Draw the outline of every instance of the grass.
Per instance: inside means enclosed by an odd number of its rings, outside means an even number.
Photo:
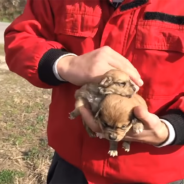
[[[25,173],[20,171],[12,170],[2,170],[0,173],[0,184],[11,184],[15,183],[16,178],[21,178],[25,176]]]
[[[0,55],[4,55],[4,44],[0,44]]]
[[[0,102],[0,171],[0,184],[12,184],[16,183],[21,184],[46,184],[46,178],[52,155],[53,155],[53,151],[47,144],[47,139],[46,132],[48,113],[48,109],[50,102],[50,97],[51,91],[37,88],[28,83],[28,82],[15,74],[8,71],[1,66],[6,63],[0,62],[0,88],[1,93]],[[0,51],[3,55],[3,45],[0,45]]]
[[[2,22],[6,22],[10,23],[12,21],[7,18],[4,18],[0,20]]]

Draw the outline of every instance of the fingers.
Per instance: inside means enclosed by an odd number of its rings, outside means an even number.
[[[136,133],[132,131],[128,132],[124,138],[123,139],[123,140],[133,142],[146,143],[148,144],[154,142],[155,139],[153,133],[149,130],[144,130],[142,133],[138,134],[136,134]]]
[[[113,69],[117,69],[109,65],[104,65],[106,66],[103,66],[102,72],[103,70],[102,75],[94,77],[93,78],[93,82],[98,83],[103,79],[104,75],[107,71],[109,71]]]
[[[143,81],[140,76],[140,75],[136,69],[128,66],[125,67],[121,64],[122,65],[118,64],[119,65],[112,63],[114,64],[109,64],[115,68],[119,69],[123,71],[128,75],[129,75],[130,78],[136,85],[141,86],[145,83]],[[129,62],[128,60],[127,62]]]
[[[134,108],[134,114],[145,126],[146,127],[151,129],[155,129],[156,127],[160,125],[160,121],[158,117],[159,116],[157,116],[154,114],[149,113],[147,109],[143,106],[138,106]]]
[[[137,86],[141,86],[145,83],[143,81],[140,77],[136,77],[138,76],[134,73],[132,72],[127,73],[129,72],[126,73],[129,74],[130,78],[134,83],[135,81],[135,84],[139,85]]]
[[[136,117],[140,120],[144,122],[149,120],[150,116],[149,118],[149,113],[145,107],[141,106],[138,106],[134,108],[134,113]]]
[[[134,113],[137,118],[143,123],[145,128],[144,129],[140,134],[136,134],[132,129],[128,132],[124,138],[124,140],[128,141],[139,142],[145,143],[153,145],[158,145],[166,141],[168,137],[169,133],[169,132],[166,125],[162,123],[161,122],[159,118],[159,117],[154,114],[148,112],[148,111],[145,107],[141,106],[138,106],[134,108]]]
[[[90,127],[92,131],[97,132],[101,132],[101,130],[97,123],[95,121],[89,109],[88,109],[83,106],[82,105],[79,109],[80,113],[82,117],[82,118],[87,125],[88,126]]]

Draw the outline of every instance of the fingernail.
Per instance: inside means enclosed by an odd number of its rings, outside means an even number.
[[[142,86],[144,83],[142,79],[139,79],[138,84],[140,86]]]

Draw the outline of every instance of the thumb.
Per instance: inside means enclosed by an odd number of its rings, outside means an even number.
[[[155,126],[156,125],[157,125],[159,121],[158,122],[159,118],[156,115],[149,113],[147,109],[143,106],[138,106],[136,107],[135,107],[133,111],[135,116],[146,126],[150,128],[154,128]]]

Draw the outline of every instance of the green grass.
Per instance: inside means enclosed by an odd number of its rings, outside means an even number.
[[[0,98],[0,108],[1,106],[0,115],[0,164],[0,184],[30,184],[30,180],[32,184],[45,184],[48,170],[53,153],[53,150],[48,147],[47,143],[46,133],[48,113],[49,103],[50,105],[51,90],[48,90],[37,88],[28,83],[28,82],[17,75],[6,70],[1,69],[1,62],[0,65],[0,89],[2,98]],[[21,175],[22,171],[25,175]],[[2,48],[1,44],[0,48]]]
[[[7,18],[2,18],[0,21],[2,22],[6,22],[10,23],[12,21]]]
[[[22,171],[10,170],[2,170],[0,173],[0,184],[13,184],[15,183],[15,179],[17,178],[21,178],[24,177],[25,173],[21,172]]]
[[[0,55],[4,55],[4,44],[0,44]]]
[[[29,150],[26,154],[25,159],[30,160],[28,161],[33,161],[33,160],[38,158],[40,154],[40,151],[38,147],[33,147],[33,148]]]

